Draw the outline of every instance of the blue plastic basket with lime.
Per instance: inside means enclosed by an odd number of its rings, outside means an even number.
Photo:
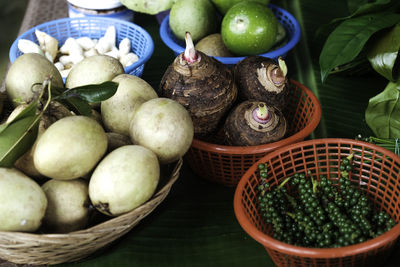
[[[273,4],[268,4],[269,8],[271,9],[278,20],[278,22],[282,25],[286,32],[286,42],[282,45],[278,47],[274,48],[266,53],[260,54],[260,56],[276,59],[279,57],[285,57],[289,51],[293,49],[300,40],[301,32],[300,26],[298,22],[292,14],[285,10]],[[184,41],[178,39],[173,33],[169,25],[169,14],[163,20],[161,24],[159,32],[162,40],[174,53],[176,55],[182,53],[185,49],[185,45]],[[235,57],[213,57],[226,65],[234,65],[241,60],[245,58],[244,56],[239,56]]]
[[[154,49],[154,44],[152,38],[146,30],[139,26],[133,23],[113,18],[86,17],[84,18],[63,18],[43,23],[32,28],[20,35],[13,43],[9,52],[9,57],[12,64],[22,53],[18,48],[18,41],[21,39],[26,39],[38,43],[35,33],[36,29],[44,32],[57,39],[61,46],[69,37],[77,38],[82,37],[88,37],[92,39],[98,39],[102,37],[110,26],[114,26],[116,30],[117,44],[118,44],[125,38],[129,38],[131,42],[131,51],[137,55],[139,60],[124,68],[126,73],[138,76],[142,75],[144,69],[145,63],[149,60],[153,53]]]

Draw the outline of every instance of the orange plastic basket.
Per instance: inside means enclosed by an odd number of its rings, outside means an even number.
[[[244,174],[237,187],[234,198],[234,208],[235,214],[241,226],[251,237],[264,246],[269,255],[277,266],[382,266],[385,260],[389,256],[400,233],[400,180],[400,158],[390,151],[369,143],[347,139],[335,139],[319,139],[304,141],[281,148],[263,157],[257,162]],[[300,247],[281,242],[271,237],[272,227],[265,224],[259,212],[257,189],[260,179],[258,167],[258,163],[266,163],[268,170],[268,181],[273,187],[280,183],[283,179],[296,173],[312,171],[316,176],[325,175],[330,179],[337,179],[340,159],[352,153],[354,154],[353,162],[354,167],[349,176],[352,182],[365,191],[368,197],[376,204],[377,208],[385,210],[395,220],[396,224],[391,230],[375,238],[359,244],[338,248],[310,248]]]
[[[319,123],[321,116],[321,107],[317,98],[307,87],[296,81],[292,80],[290,81],[291,91],[290,89],[289,103],[283,111],[288,123],[288,133],[286,138],[267,144],[255,146],[233,146],[221,145],[223,140],[222,135],[217,135],[213,138],[212,143],[196,139],[193,140],[191,147],[186,154],[185,158],[191,168],[198,176],[211,181],[228,186],[236,186],[245,171],[255,162],[263,156],[277,148],[303,140],[312,133]]]

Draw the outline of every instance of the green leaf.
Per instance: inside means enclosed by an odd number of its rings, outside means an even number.
[[[349,11],[352,13],[350,17],[353,17],[366,14],[380,12],[384,10],[386,8],[388,8],[392,9],[395,4],[396,3],[392,0],[377,0],[373,2],[370,2],[366,0],[350,0],[348,1]]]
[[[57,101],[64,105],[68,108],[75,113],[79,115],[83,115],[91,117],[92,115],[92,108],[88,102],[78,97],[70,97],[66,99],[58,99]]]
[[[0,134],[12,123],[18,120],[22,119],[26,117],[33,116],[36,114],[38,103],[37,101],[33,101],[27,106],[16,116],[11,120],[8,119],[8,120],[0,125]]]
[[[348,0],[348,7],[350,15],[333,19],[327,24],[325,24],[319,27],[316,33],[317,37],[322,35],[328,33],[332,32],[339,23],[348,19],[359,16],[368,14],[373,13],[383,12],[385,10],[395,13],[393,11],[394,5],[391,0],[377,0],[369,4],[367,0]]]
[[[354,13],[359,7],[369,2],[367,1],[369,0],[348,0],[347,2],[349,11],[350,13]]]
[[[341,23],[328,37],[324,45],[320,55],[319,61],[321,72],[321,80],[325,81],[330,71],[339,66],[347,63],[353,60],[360,52],[370,37],[376,32],[385,28],[390,27],[400,21],[400,14],[396,14],[385,12],[381,13],[375,14],[370,14],[346,20]]]
[[[12,119],[0,125],[0,167],[12,167],[17,159],[30,149],[36,138],[39,124],[40,116],[36,115],[38,100],[36,100],[27,105],[21,112]]]
[[[31,148],[36,138],[38,129],[39,121],[39,116],[36,115],[32,116],[28,116],[22,119],[12,122],[14,123],[9,124],[7,128],[2,131],[0,135],[0,167],[13,167],[15,161],[27,151]]]
[[[0,135],[0,167],[13,167],[15,161],[31,148],[36,139],[38,132],[38,128],[41,117],[43,113],[47,108],[51,100],[51,80],[45,80],[43,83],[42,90],[39,97],[25,108],[13,119],[3,125],[2,124]],[[42,110],[39,114],[36,114],[37,107],[47,87],[48,98],[45,103]]]
[[[72,97],[78,97],[91,103],[100,102],[105,100],[113,96],[116,92],[119,84],[111,81],[108,81],[100,84],[94,84],[77,87],[70,89],[65,90],[61,95],[53,99],[60,99],[64,99]]]
[[[373,36],[370,43],[367,47],[367,57],[375,71],[376,71],[390,81],[394,82],[398,79],[400,73],[399,68],[395,68],[395,66],[398,66],[399,60],[398,53],[400,49],[400,25],[398,24],[390,29],[391,30],[381,32]]]
[[[53,99],[61,103],[77,114],[82,115],[88,116],[92,116],[91,107],[89,103],[94,103],[103,101],[109,98],[115,94],[118,87],[118,83],[109,81],[99,84],[93,84],[82,86],[77,87],[65,90],[60,88],[56,88],[52,89]]]
[[[368,125],[374,133],[378,138],[396,138],[400,136],[400,82],[396,83],[390,82],[389,83],[383,92],[370,99],[368,106],[365,112],[365,118]]]

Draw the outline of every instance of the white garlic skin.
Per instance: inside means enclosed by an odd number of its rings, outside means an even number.
[[[129,53],[131,49],[131,42],[128,38],[124,38],[120,43],[119,45],[119,49],[120,55],[125,55]]]
[[[135,54],[131,52],[121,57],[120,60],[121,64],[125,67],[132,65],[134,63],[139,60],[138,56]]]
[[[84,58],[96,55],[107,55],[119,60],[124,67],[129,66],[140,59],[138,57],[135,53],[131,52],[131,41],[125,36],[117,46],[116,31],[115,26],[109,26],[104,35],[99,39],[92,39],[86,36],[77,38],[68,37],[58,50],[51,49],[48,51],[46,47],[51,43],[51,47],[54,48],[54,41],[56,41],[58,47],[58,40],[45,33],[38,30],[35,31],[39,44],[39,45],[32,41],[25,39],[19,40],[18,45],[19,50],[23,53],[37,53],[46,57],[49,61],[53,62],[64,78],[65,78],[71,67],[84,59]],[[57,53],[62,53],[57,59]],[[59,60],[55,63],[55,59]]]
[[[32,41],[25,39],[20,39],[18,42],[18,49],[23,53],[37,53],[43,55],[44,55],[44,53],[38,45]]]

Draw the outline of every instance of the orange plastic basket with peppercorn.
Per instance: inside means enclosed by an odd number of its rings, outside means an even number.
[[[331,138],[304,141],[281,148],[263,157],[244,174],[237,187],[234,198],[234,208],[236,217],[244,230],[265,248],[272,260],[279,266],[381,266],[390,254],[400,233],[400,205],[400,189],[399,185],[400,171],[400,158],[390,151],[376,145],[356,140]],[[292,202],[279,213],[288,215],[291,219],[286,218],[282,220],[292,220],[292,224],[302,236],[300,242],[279,230],[278,218],[273,216],[274,208],[265,208],[273,206],[266,195],[277,194],[272,192],[279,192],[292,197],[287,197]],[[294,199],[299,203],[304,203],[304,210],[291,211],[289,207],[299,207],[293,204]],[[308,189],[299,185],[303,183],[309,183]],[[330,231],[325,226],[329,221],[332,227]],[[316,201],[317,193],[324,197]],[[370,206],[362,205],[365,201],[370,201]],[[331,233],[326,242],[324,235]],[[376,212],[368,215],[372,209]],[[324,192],[334,192],[330,195]],[[322,220],[321,225],[316,221]],[[326,217],[319,217],[324,213]],[[306,190],[312,190],[313,194]]]

